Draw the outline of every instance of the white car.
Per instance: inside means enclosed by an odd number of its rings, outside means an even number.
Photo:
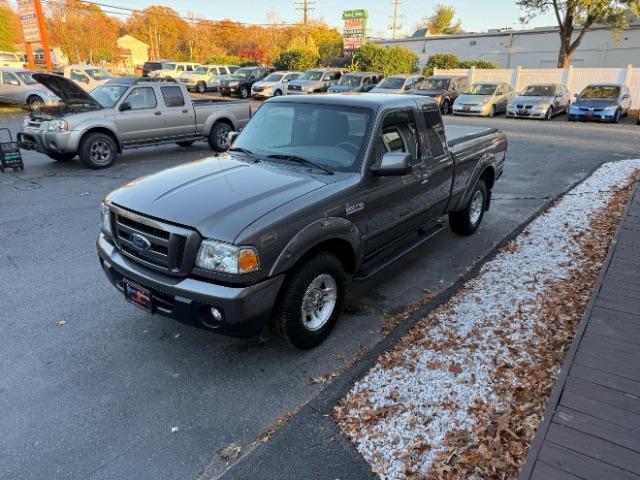
[[[158,70],[151,71],[149,74],[149,77],[154,78],[168,78],[177,79],[184,73],[193,71],[200,65],[192,62],[168,62],[163,64],[163,68]]]
[[[252,89],[252,96],[255,98],[269,98],[273,96],[278,96],[282,95],[286,92],[287,86],[290,81],[298,78],[303,72],[276,71],[272,73],[266,78],[253,84]]]
[[[25,66],[24,62],[14,53],[5,51],[0,51],[0,67],[15,68],[24,68]]]
[[[65,67],[63,76],[73,81],[83,89],[86,91],[90,91],[99,86],[114,78],[106,69],[99,67],[88,65],[72,65]]]
[[[194,90],[200,93],[204,93],[208,90],[218,90],[221,76],[232,74],[239,67],[235,65],[200,65],[192,71],[187,71],[181,74],[179,78],[179,82],[186,86],[188,90]]]

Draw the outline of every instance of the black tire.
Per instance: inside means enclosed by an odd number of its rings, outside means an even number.
[[[452,212],[449,215],[449,224],[451,229],[457,234],[467,236],[473,234],[478,228],[483,218],[487,203],[488,193],[486,185],[483,179],[479,179],[475,186],[471,195],[463,210]],[[477,201],[481,201],[479,213],[477,210]],[[478,195],[481,195],[481,200],[478,200]]]
[[[614,117],[612,120],[612,123],[616,124],[620,122],[621,114],[621,112],[619,108],[618,110],[616,110]]]
[[[115,162],[117,155],[117,146],[115,141],[111,135],[100,132],[86,134],[80,142],[79,155],[80,159],[88,168],[95,169],[100,169],[109,167]]]
[[[336,256],[328,252],[322,252],[302,261],[289,275],[283,287],[272,321],[272,327],[276,334],[283,338],[295,348],[303,350],[311,349],[323,342],[329,335],[336,322],[341,315],[344,297],[346,275],[343,265]],[[315,281],[318,281],[327,288],[331,287],[330,278],[335,284],[335,300],[331,300],[324,314],[325,320],[315,324],[315,319],[310,316],[303,316],[303,300]],[[329,287],[322,283],[323,278],[329,282]],[[325,298],[316,300],[325,305]],[[308,293],[312,298],[315,293]],[[334,302],[333,308],[329,305]]]
[[[488,117],[491,118],[495,117],[496,112],[496,108],[495,105],[492,105],[489,112]]]
[[[70,160],[74,158],[76,155],[75,153],[64,153],[54,152],[50,152],[46,154],[48,155],[47,156],[52,159],[59,162],[65,162]]]
[[[636,121],[636,125],[640,125],[640,113],[639,116],[638,116]]]
[[[241,88],[240,86],[238,93],[240,98],[245,99],[249,98],[250,94],[250,91],[248,87],[244,86],[242,86]]]
[[[552,120],[553,116],[553,108],[554,107],[550,106],[545,115],[545,120],[549,121]]]
[[[31,95],[27,100],[27,105],[29,110],[33,112],[37,112],[42,110],[44,106],[44,101],[40,96],[36,95]]]
[[[228,140],[228,134],[232,131],[232,127],[228,124],[223,122],[218,122],[213,125],[210,134],[208,138],[208,143],[212,149],[218,152],[222,152],[226,151],[229,147]]]
[[[450,103],[449,99],[445,99],[442,104],[441,109],[441,113],[444,115],[448,115],[450,112]]]
[[[206,86],[205,82],[199,81],[196,85],[196,92],[202,94],[206,92]]]
[[[282,95],[282,91],[280,89],[276,89],[274,92],[273,96],[275,97],[280,96]]]
[[[180,147],[186,148],[192,146],[194,142],[195,141],[183,141],[179,142],[176,142],[176,144]]]

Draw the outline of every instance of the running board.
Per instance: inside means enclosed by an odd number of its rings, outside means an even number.
[[[363,268],[357,275],[353,277],[353,280],[358,282],[366,280],[377,274],[401,258],[419,247],[427,241],[444,230],[445,226],[441,223],[437,223],[424,230],[418,232],[418,236],[410,243],[404,245],[398,249],[384,256],[379,260],[372,263]]]

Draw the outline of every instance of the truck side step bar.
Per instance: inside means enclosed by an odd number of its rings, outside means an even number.
[[[424,227],[417,232],[417,236],[413,237],[409,242],[403,243],[401,247],[375,260],[375,258],[366,263],[357,276],[353,276],[353,281],[364,281],[374,276],[401,258],[419,247],[427,241],[444,230],[445,226],[441,223],[435,223]]]

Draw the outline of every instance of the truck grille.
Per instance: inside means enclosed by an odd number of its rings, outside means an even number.
[[[195,231],[154,220],[116,207],[112,212],[112,222],[114,239],[118,247],[124,255],[144,265],[163,272],[175,275],[187,275],[194,266],[195,258],[200,241],[199,235]]]

